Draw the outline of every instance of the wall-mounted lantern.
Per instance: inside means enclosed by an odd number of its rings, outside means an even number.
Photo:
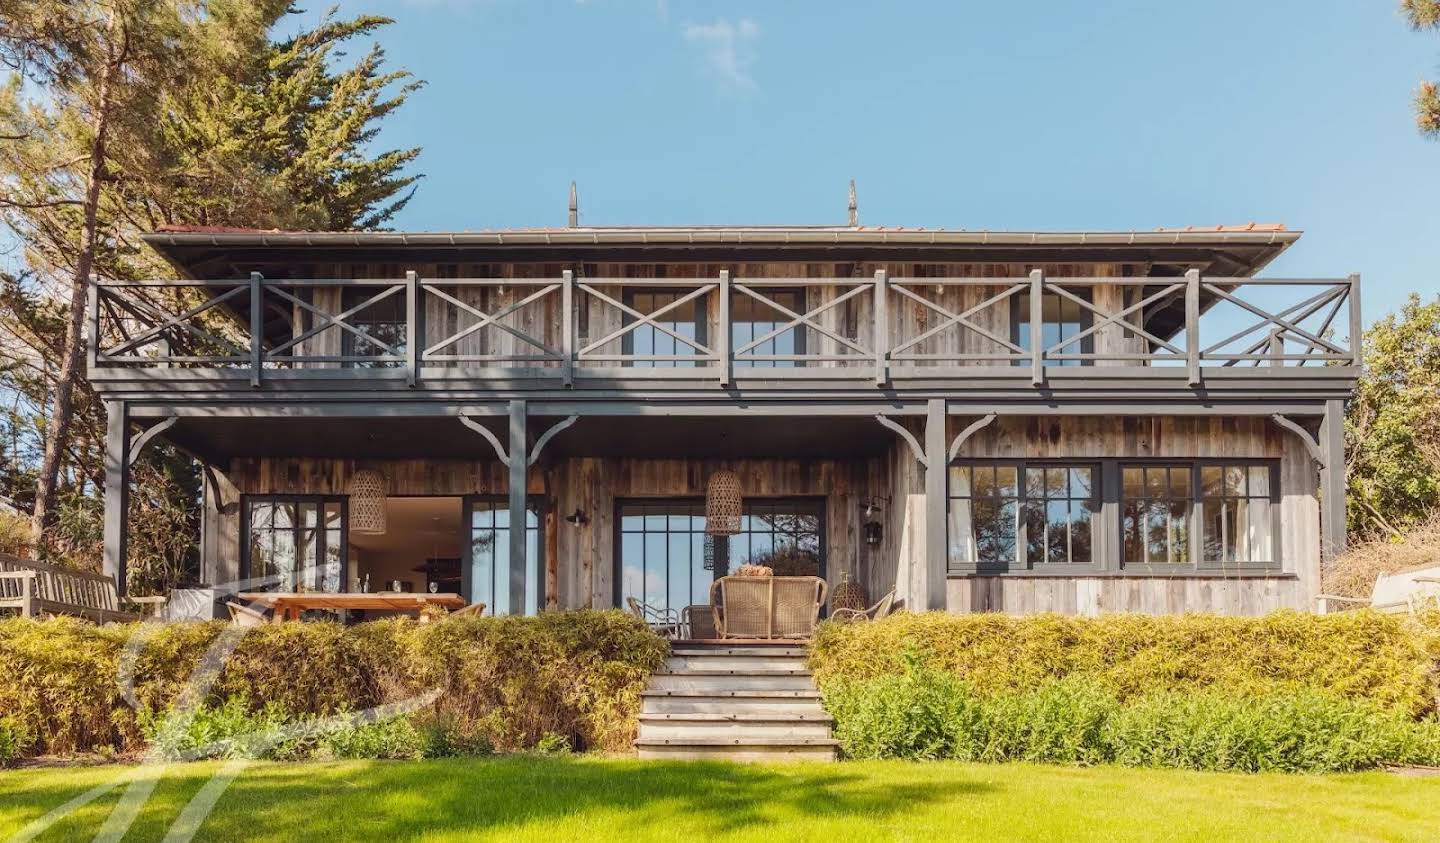
[[[582,510],[577,507],[575,511],[571,514],[566,516],[564,520],[568,523],[577,528],[589,522],[589,518]]]

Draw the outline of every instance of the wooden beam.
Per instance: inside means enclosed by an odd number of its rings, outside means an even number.
[[[991,412],[964,428],[956,437],[949,447],[947,463],[954,460],[958,454],[960,449],[971,436],[996,420],[999,414]]]
[[[127,405],[120,401],[106,402],[107,420],[106,448],[104,461],[105,479],[102,572],[114,579],[119,596],[126,594],[125,571],[127,556],[128,528],[129,461],[127,452],[129,447]]]
[[[885,269],[875,271],[874,282],[874,347],[875,383],[881,387],[890,381],[888,360],[890,349],[888,315],[888,276]]]
[[[1344,454],[1344,402],[1340,400],[1328,400],[1320,429],[1320,449],[1323,455],[1321,474],[1321,499],[1322,559],[1331,559],[1345,552],[1347,546],[1346,469]]]
[[[1031,348],[1031,382],[1033,386],[1041,386],[1044,382],[1043,355],[1043,306],[1044,274],[1042,269],[1035,269],[1030,272],[1029,313],[1029,337]]]
[[[511,400],[509,407],[509,471],[508,492],[510,533],[509,552],[509,601],[511,614],[521,615],[526,613],[525,599],[527,572],[527,471],[528,467],[526,431],[527,412],[525,400]]]
[[[1320,444],[1304,427],[1283,415],[1278,413],[1274,413],[1270,416],[1276,424],[1291,432],[1299,438],[1312,458],[1323,470],[1327,464],[1327,454],[1323,452]],[[1343,440],[1342,442],[1342,458],[1343,456]]]
[[[530,451],[527,466],[533,466],[537,461],[547,443],[555,436],[579,421],[579,415],[570,415],[569,417],[557,423],[549,428],[539,437]]]
[[[262,275],[258,272],[251,272],[249,281],[250,311],[249,329],[250,333],[250,386],[257,389],[261,384],[263,345],[263,329],[264,323],[262,297]]]
[[[947,529],[947,463],[945,459],[946,415],[945,400],[932,398],[928,403],[925,435],[926,451],[925,502],[925,556],[924,565],[926,609],[934,611],[946,609],[946,576],[948,564]]]
[[[406,368],[407,385],[411,387],[416,386],[420,362],[420,343],[419,338],[420,318],[418,274],[410,269],[406,274]]]
[[[718,332],[716,339],[717,356],[719,360],[720,376],[720,384],[722,388],[729,388],[733,383],[733,352],[731,346],[732,337],[731,314],[731,273],[726,268],[719,273]]]
[[[149,442],[173,426],[178,420],[177,416],[172,415],[149,427],[137,434],[131,439],[128,447],[127,466],[133,466]]]
[[[920,464],[928,467],[928,456],[925,449],[911,432],[902,425],[894,421],[884,414],[876,414],[875,418],[881,425],[894,431],[906,441]]]
[[[1199,331],[1200,291],[1200,271],[1192,268],[1186,272],[1185,310],[1185,322],[1187,370],[1187,383],[1191,386],[1200,385],[1200,359],[1201,343]]]

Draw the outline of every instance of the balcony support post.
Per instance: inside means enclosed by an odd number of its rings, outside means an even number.
[[[1330,560],[1345,552],[1347,544],[1346,469],[1344,450],[1344,401],[1340,399],[1327,399],[1320,429],[1319,446],[1322,457],[1320,481],[1322,540],[1321,554],[1323,560]]]
[[[508,495],[510,533],[509,554],[509,601],[511,614],[526,614],[527,547],[528,543],[526,494],[529,462],[526,428],[527,408],[525,399],[516,399],[509,403]],[[541,584],[537,583],[537,594],[542,592]]]
[[[574,310],[574,271],[568,269],[563,272],[562,281],[561,331],[562,377],[563,385],[568,388],[573,387],[575,362],[574,347],[575,343]]]
[[[874,343],[875,381],[878,386],[884,386],[889,383],[889,354],[890,350],[888,308],[888,275],[885,269],[875,271],[874,282]]]
[[[942,611],[946,609],[947,538],[947,481],[948,467],[946,443],[947,412],[945,399],[930,399],[928,403],[925,433],[925,537],[924,588],[925,610]]]
[[[250,382],[252,388],[258,388],[261,384],[263,337],[262,276],[260,272],[251,272],[249,284],[250,306]]]
[[[1348,291],[1349,321],[1349,343],[1351,355],[1351,366],[1363,366],[1363,344],[1364,328],[1362,314],[1360,286],[1360,274],[1353,273],[1348,276],[1349,287]]]
[[[716,353],[719,359],[720,385],[725,389],[733,385],[733,354],[731,346],[732,333],[731,320],[731,275],[729,269],[720,271],[719,280],[718,325],[716,341]]]
[[[107,417],[106,446],[104,460],[104,510],[103,533],[102,572],[114,579],[119,596],[126,595],[126,567],[128,546],[128,502],[130,470],[128,424],[128,407],[124,401],[106,401],[105,405]]]
[[[416,387],[420,361],[420,349],[419,330],[421,315],[419,308],[419,291],[418,276],[415,271],[410,270],[406,272],[406,350],[407,386]]]
[[[1038,268],[1030,271],[1029,330],[1029,339],[1031,347],[1031,378],[1033,386],[1041,386],[1044,382],[1043,361],[1044,357],[1043,340],[1043,306],[1042,301],[1044,285],[1044,271]]]
[[[1186,271],[1185,312],[1185,323],[1187,370],[1187,384],[1193,387],[1200,385],[1200,337],[1198,324],[1200,301],[1200,273],[1198,269],[1193,268]],[[1142,324],[1144,316],[1142,312],[1141,316]]]

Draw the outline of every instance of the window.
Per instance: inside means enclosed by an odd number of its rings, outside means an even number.
[[[407,334],[405,297],[401,292],[394,292],[353,314],[345,321],[366,336],[358,336],[353,332],[337,329],[342,335],[342,357],[386,357],[393,353],[367,339],[371,337],[390,347],[395,355],[405,355]],[[382,291],[383,287],[353,287],[342,290],[342,312],[360,305]],[[377,368],[401,366],[402,361],[365,360],[345,364],[357,368]]]
[[[1270,563],[1274,561],[1272,489],[1272,466],[1249,464],[1203,465],[1200,470],[1200,485],[1203,531],[1202,545],[1204,562],[1210,564]]]
[[[790,317],[774,307],[745,294],[734,294],[731,301],[732,341],[731,348],[736,350],[734,364],[735,368],[792,368],[801,364],[798,360],[755,360],[753,356],[778,355],[800,355],[805,353],[804,332],[797,326],[779,333],[745,352],[738,351],[750,343],[768,335],[790,321]],[[804,314],[804,290],[783,290],[760,287],[758,292],[783,307],[797,314]]]
[[[977,462],[951,466],[949,474],[949,559],[959,567],[981,569],[1038,568],[1050,566],[1092,565],[1095,561],[1093,529],[1101,506],[1095,465],[1022,462]]]
[[[1137,565],[1185,565],[1191,562],[1190,527],[1193,507],[1192,468],[1188,465],[1147,465],[1143,466],[1123,466],[1122,471],[1122,508],[1123,562],[1126,566]]]
[[[525,603],[523,607],[511,607],[510,544],[512,535],[508,499],[486,497],[467,499],[466,507],[469,536],[464,563],[469,576],[469,600],[486,604],[486,615],[535,614],[539,611],[540,590],[543,574],[540,568],[540,517],[538,501],[527,503],[525,536],[526,548]]]
[[[1091,312],[1076,301],[1053,293],[1044,293],[1041,298],[1041,343],[1046,351],[1088,329],[1092,323]],[[1027,352],[1031,352],[1031,324],[1030,294],[1022,293],[1012,297],[1011,341]],[[1086,354],[1094,353],[1093,340],[1095,334],[1090,334],[1055,351],[1055,355]],[[1055,359],[1048,356],[1043,363],[1047,366],[1076,366],[1091,363],[1087,360],[1069,359]],[[1066,290],[1088,302],[1091,298],[1091,290]],[[1014,365],[1030,365],[1027,361],[1017,360]]]
[[[242,560],[241,579],[259,580],[254,586],[261,590],[295,591],[301,588],[326,592],[345,591],[347,523],[345,500],[339,497],[297,496],[246,496],[243,511],[243,532],[247,537]]]
[[[706,536],[703,501],[622,501],[617,507],[616,600],[621,607],[632,597],[653,607],[679,611],[690,605],[708,603],[711,582],[747,562],[773,567],[777,575],[823,575],[824,500],[756,500],[744,501],[740,533],[729,537]]]
[[[622,353],[626,355],[651,356],[670,359],[636,359],[626,361],[626,365],[644,368],[686,368],[695,366],[697,361],[674,358],[694,357],[700,353],[697,348],[648,323],[641,325],[626,333],[622,339]],[[703,345],[706,341],[704,310],[705,297],[698,297],[665,312],[656,323],[680,336]],[[682,289],[646,290],[630,289],[624,293],[624,304],[643,314],[650,315],[683,298],[693,291]],[[627,314],[625,324],[633,324],[637,320]]]

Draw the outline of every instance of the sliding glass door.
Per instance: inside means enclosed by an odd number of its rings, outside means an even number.
[[[343,591],[346,566],[346,500],[338,497],[308,496],[246,496],[244,500],[242,534],[246,536],[242,557],[241,579],[253,581],[249,589],[288,592],[303,590],[331,592]]]
[[[617,503],[615,600],[623,608],[631,597],[654,608],[680,610],[689,605],[709,603],[709,588],[715,577],[724,576],[745,562],[772,567],[777,575],[824,575],[824,499],[754,500],[744,502],[740,534],[728,537],[706,536],[703,500],[630,500]]]
[[[541,517],[539,501],[533,500],[527,504],[524,534],[525,549],[524,604],[512,607],[511,594],[510,545],[514,539],[507,498],[497,496],[472,496],[465,499],[464,525],[467,533],[462,564],[462,587],[468,600],[486,604],[486,615],[538,614],[543,587],[543,564],[541,552]]]

